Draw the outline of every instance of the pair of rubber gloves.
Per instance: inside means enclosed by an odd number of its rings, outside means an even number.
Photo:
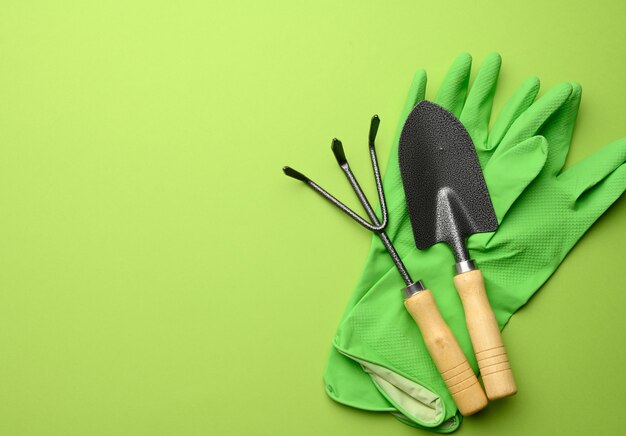
[[[552,274],[576,242],[607,208],[618,199],[626,187],[626,138],[611,144],[563,171],[581,97],[581,87],[574,83],[561,83],[536,100],[540,81],[534,77],[527,79],[510,98],[489,130],[489,123],[502,59],[497,53],[487,56],[469,90],[469,81],[472,58],[465,53],[455,60],[434,101],[456,115],[468,130],[474,142],[500,226],[496,232],[472,235],[468,241],[469,251],[484,275],[488,297],[501,329],[512,314],[525,303]],[[324,377],[327,394],[338,402],[361,409],[390,412],[407,424],[440,432],[452,432],[460,425],[462,418],[429,355],[416,324],[404,308],[401,290],[405,285],[379,239],[374,237],[365,267],[336,332]],[[453,283],[453,261],[452,250],[440,243],[422,252],[415,247],[398,164],[398,139],[405,120],[414,105],[425,97],[426,73],[421,69],[414,77],[399,125],[384,179],[384,187],[389,213],[388,234],[412,276],[427,283],[445,320],[452,330],[475,372],[477,366],[465,322],[463,307]]]

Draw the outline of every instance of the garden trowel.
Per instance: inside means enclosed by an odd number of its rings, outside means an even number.
[[[429,101],[421,101],[410,113],[403,128],[399,144],[399,164],[411,223],[417,248],[425,249],[439,242],[445,242],[452,248],[456,261],[456,274],[454,282],[463,304],[468,329],[488,399],[497,399],[515,394],[517,390],[495,316],[487,298],[482,274],[468,254],[465,242],[468,237],[475,233],[496,231],[498,224],[473,143],[467,131],[458,119],[445,109]]]

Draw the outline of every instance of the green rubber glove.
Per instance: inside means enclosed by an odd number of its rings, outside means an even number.
[[[487,58],[466,100],[470,60],[467,55],[457,59],[435,101],[456,114],[468,129],[476,145],[501,228],[494,234],[475,235],[469,241],[470,253],[478,262],[485,277],[489,297],[501,327],[513,312],[522,305],[550,275],[581,235],[624,190],[626,179],[623,163],[626,149],[624,141],[615,143],[559,175],[565,158],[580,99],[580,88],[576,85],[562,84],[530,107],[538,89],[538,82],[531,79],[524,84],[507,105],[489,134],[487,129],[499,67],[499,57],[493,55]],[[418,330],[404,309],[398,292],[403,284],[379,242],[375,239],[366,268],[338,330],[325,375],[329,395],[338,401],[369,410],[401,411],[411,423],[441,431],[453,431],[460,423],[455,408],[425,348]],[[449,250],[441,244],[423,252],[415,249],[405,206],[397,163],[397,148],[394,148],[385,179],[390,215],[389,234],[414,278],[422,278],[433,291],[441,311],[475,368],[475,361],[465,326],[461,303],[452,284],[452,267],[454,261]],[[405,113],[424,96],[425,75],[421,72],[416,75]],[[354,361],[359,361],[370,374],[370,379]]]

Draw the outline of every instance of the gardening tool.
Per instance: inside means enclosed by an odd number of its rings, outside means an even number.
[[[456,339],[440,314],[431,291],[425,288],[421,281],[413,281],[384,230],[388,221],[388,215],[375,148],[375,139],[380,121],[377,115],[371,119],[369,135],[369,149],[382,216],[381,223],[351,170],[345,155],[342,143],[337,139],[332,140],[332,150],[339,165],[344,173],[371,221],[368,222],[303,174],[287,166],[282,168],[286,175],[306,183],[312,189],[336,206],[364,227],[378,235],[407,286],[403,290],[405,299],[404,304],[421,331],[424,341],[431,356],[459,410],[464,415],[472,415],[487,406],[487,399],[480,385]]]
[[[406,121],[399,142],[399,165],[412,228],[416,246],[422,250],[440,242],[445,242],[452,248],[456,261],[456,274],[454,282],[463,304],[468,329],[487,395],[489,399],[497,399],[515,394],[517,389],[495,316],[488,301],[482,274],[468,253],[465,243],[466,239],[474,233],[493,232],[499,227],[471,137],[458,119],[444,108],[428,101],[421,101],[412,111]]]

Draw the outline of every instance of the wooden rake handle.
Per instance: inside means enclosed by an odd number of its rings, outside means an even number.
[[[441,316],[431,291],[423,290],[407,298],[404,303],[406,308],[417,324],[421,332],[428,350],[459,410],[465,416],[471,415],[485,408],[488,402],[485,394],[452,332]]]
[[[488,399],[493,400],[513,395],[517,392],[517,388],[495,315],[488,301],[482,274],[478,269],[455,275],[454,282],[463,303],[467,325]]]

